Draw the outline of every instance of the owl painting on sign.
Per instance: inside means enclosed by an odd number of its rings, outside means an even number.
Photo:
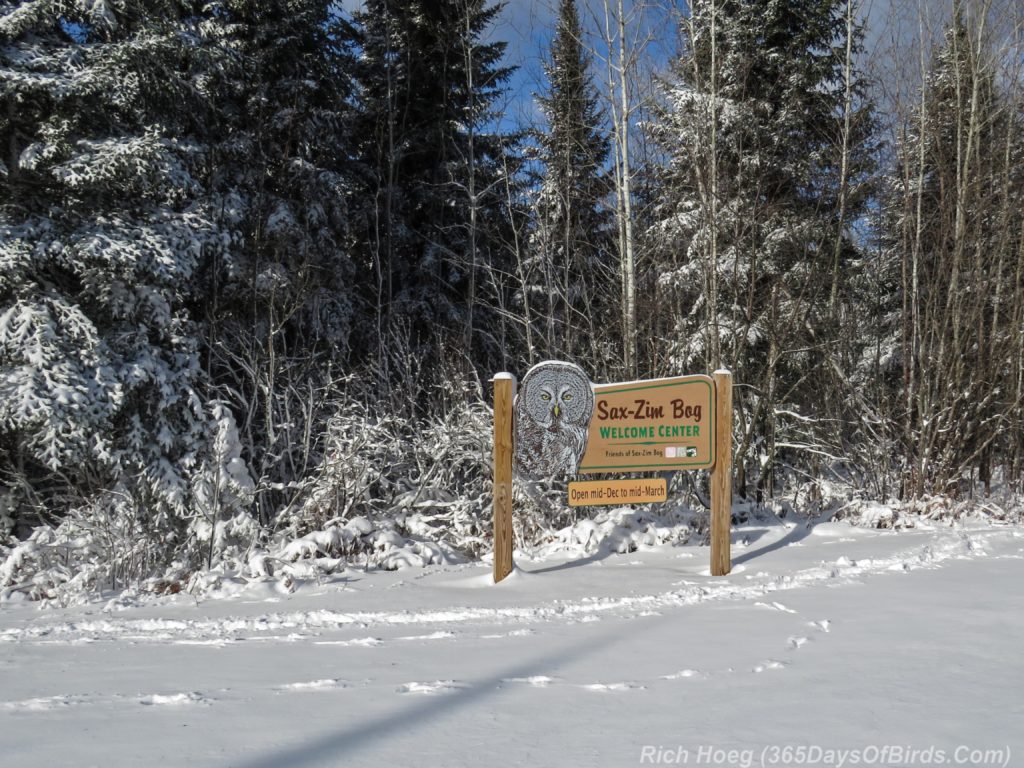
[[[515,427],[515,461],[517,474],[523,479],[538,480],[575,474],[586,450],[589,424],[594,409],[595,397],[588,376],[575,364],[558,361],[547,361],[532,367],[523,378],[514,405]]]

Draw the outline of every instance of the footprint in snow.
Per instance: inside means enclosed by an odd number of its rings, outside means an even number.
[[[448,639],[456,637],[456,633],[449,631],[438,631],[433,633],[422,635],[396,637],[396,641],[416,641],[431,640]]]
[[[769,660],[754,667],[752,671],[755,673],[759,673],[771,670],[779,670],[784,669],[787,664],[788,663],[774,660]]]
[[[86,703],[89,697],[85,695],[70,694],[45,697],[40,697],[18,701],[0,703],[0,709],[11,711],[29,711],[34,712],[51,711]]]
[[[582,685],[584,689],[597,692],[616,692],[630,690],[642,690],[646,687],[634,682],[620,682],[616,683],[597,683]]]
[[[823,619],[818,621],[810,622],[808,625],[815,628],[822,632],[826,633],[830,632],[831,621],[828,619]]]
[[[209,705],[213,702],[201,693],[197,692],[183,692],[172,694],[150,694],[139,698],[139,703],[146,706],[177,706],[197,704]]]
[[[347,683],[339,679],[328,678],[304,682],[298,682],[282,685],[277,688],[278,691],[306,691],[332,689],[343,688],[347,687]]]
[[[396,692],[400,694],[417,694],[430,695],[454,691],[466,688],[465,684],[452,680],[439,681],[429,682],[412,682],[400,685],[396,688]]]
[[[808,642],[809,642],[809,638],[801,636],[793,636],[788,638],[788,645],[790,649],[795,650],[800,648]]]
[[[763,607],[781,611],[787,613],[793,614],[798,613],[794,610],[789,608],[783,604],[778,602],[767,603],[763,602],[756,602],[754,607]]]
[[[212,639],[185,639],[173,641],[173,644],[178,645],[209,647],[221,648],[239,641],[234,638],[222,638]]]
[[[662,679],[671,680],[696,677],[701,673],[697,670],[691,669],[684,669],[672,674],[662,676]]]
[[[529,636],[535,634],[534,630],[528,629],[522,629],[518,630],[514,630],[510,632],[502,634],[491,634],[481,635],[479,639],[499,639],[509,637],[516,637]]]
[[[317,645],[329,645],[347,647],[357,646],[366,647],[373,647],[382,645],[383,641],[379,638],[373,637],[366,637],[364,638],[357,638],[349,640],[325,640],[313,641]]]
[[[553,678],[541,675],[527,677],[511,678],[502,679],[501,683],[524,683],[536,687],[546,687],[555,682],[558,682],[558,678]]]

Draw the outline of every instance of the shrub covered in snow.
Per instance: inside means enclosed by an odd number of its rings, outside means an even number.
[[[103,590],[143,583],[154,591],[213,590],[225,579],[276,579],[290,582],[332,572],[348,564],[391,569],[462,560],[484,554],[490,547],[490,466],[491,414],[478,398],[458,402],[444,413],[416,421],[397,418],[380,405],[376,409],[356,401],[344,402],[330,422],[322,460],[306,477],[288,486],[292,501],[264,527],[252,513],[252,501],[261,486],[254,481],[242,455],[232,413],[217,403],[211,409],[208,440],[202,445],[181,514],[161,513],[159,504],[146,504],[141,488],[121,488],[73,509],[58,524],[41,526],[22,544],[1,551],[0,588],[6,593],[63,601],[88,599]]]
[[[694,533],[699,537],[701,515],[686,507],[665,505],[664,509],[638,507],[594,508],[573,523],[544,537],[542,541],[531,543],[524,548],[532,557],[567,556],[586,556],[604,554],[623,554],[664,544],[685,544]]]
[[[398,533],[415,538],[435,540],[475,556],[484,546],[490,511],[490,485],[491,415],[486,405],[477,399],[454,404],[448,411],[417,421],[402,420],[379,408],[377,413],[359,403],[347,403],[329,424],[326,451],[321,463],[299,487],[295,500],[279,515],[274,540],[292,539],[360,517],[372,522],[372,526],[393,526]]]

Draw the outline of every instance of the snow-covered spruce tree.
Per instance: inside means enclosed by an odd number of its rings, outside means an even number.
[[[193,482],[194,504],[199,514],[195,517],[190,531],[205,550],[207,567],[212,567],[216,556],[223,553],[230,528],[240,527],[248,533],[254,532],[257,527],[247,512],[254,494],[254,484],[248,468],[241,455],[241,443],[233,414],[224,404],[212,403],[212,412],[214,431],[211,448],[207,453],[201,472],[197,473]],[[251,537],[243,546],[253,544]],[[232,521],[241,521],[233,526]]]
[[[535,334],[545,342],[540,357],[586,357],[595,368],[621,345],[608,337],[618,329],[617,312],[618,275],[609,213],[606,207],[612,188],[606,174],[610,143],[601,130],[602,118],[589,69],[590,59],[583,46],[581,26],[575,0],[562,0],[549,60],[545,65],[548,89],[538,98],[547,125],[537,133],[542,169],[536,206],[536,228],[531,242],[530,274],[534,305],[543,308],[545,316]]]
[[[375,315],[365,350],[392,383],[401,376],[397,339],[404,337],[416,360],[434,369],[443,346],[452,339],[459,342],[458,360],[474,354],[499,355],[492,333],[503,321],[492,310],[490,269],[497,266],[508,224],[506,194],[502,178],[509,139],[492,130],[494,107],[510,71],[499,64],[506,44],[482,40],[500,8],[481,0],[369,0],[355,18],[355,41],[359,49],[358,82],[357,154],[364,172],[360,265],[374,277],[366,298]]]
[[[838,395],[844,374],[836,350],[849,293],[850,267],[857,254],[850,229],[864,210],[870,155],[871,114],[863,79],[854,65],[862,37],[848,0],[800,0],[766,3],[743,0],[700,0],[681,23],[682,52],[665,85],[665,101],[652,131],[669,158],[662,177],[663,194],[650,240],[663,243],[660,332],[669,342],[673,371],[729,366],[742,386],[737,391],[739,439],[737,469],[738,492],[771,492],[772,472],[778,457],[776,440],[798,445],[823,439],[813,420],[845,400]],[[786,414],[799,411],[804,415],[794,420]]]
[[[915,498],[925,493],[958,495],[969,491],[976,479],[989,491],[995,468],[1009,468],[1020,447],[1021,378],[1024,241],[1024,136],[1020,106],[1001,82],[997,64],[1001,56],[979,23],[975,25],[959,4],[926,76],[919,104],[910,117],[897,148],[897,162],[886,188],[886,267],[902,279],[886,295],[888,345],[901,370],[890,379],[900,419],[903,450],[902,493]]]
[[[222,241],[202,202],[198,175],[203,147],[192,139],[210,109],[193,74],[207,54],[198,49],[191,7],[186,2],[85,2],[44,1],[0,4],[0,283],[0,493],[22,527],[59,517],[71,507],[109,499],[120,518],[115,525],[132,540],[153,543],[124,567],[142,572],[175,547],[188,515],[189,476],[202,449],[208,417],[196,389],[202,377],[197,354],[196,328],[185,309],[200,255],[219,250]]]
[[[353,190],[350,167],[352,118],[348,104],[352,59],[342,39],[333,3],[322,0],[222,0],[204,28],[209,40],[226,53],[222,67],[207,84],[218,106],[217,122],[212,127],[207,177],[212,214],[220,227],[232,234],[230,250],[208,252],[199,269],[202,291],[196,312],[205,318],[203,361],[209,372],[215,397],[229,405],[238,424],[243,455],[260,481],[255,498],[258,520],[267,525],[295,491],[283,491],[316,463],[340,373],[347,365],[354,313],[354,292],[348,210]]]

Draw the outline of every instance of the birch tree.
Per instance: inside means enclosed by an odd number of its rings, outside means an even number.
[[[958,494],[971,489],[974,478],[990,490],[994,464],[1008,460],[1017,442],[1011,429],[1019,413],[1021,221],[1021,108],[1007,87],[1019,89],[1019,77],[997,77],[998,53],[989,34],[986,3],[970,8],[957,2],[943,41],[926,70],[919,103],[903,133],[890,201],[890,243],[901,264],[901,339],[904,465],[903,493],[915,498],[927,493]]]

